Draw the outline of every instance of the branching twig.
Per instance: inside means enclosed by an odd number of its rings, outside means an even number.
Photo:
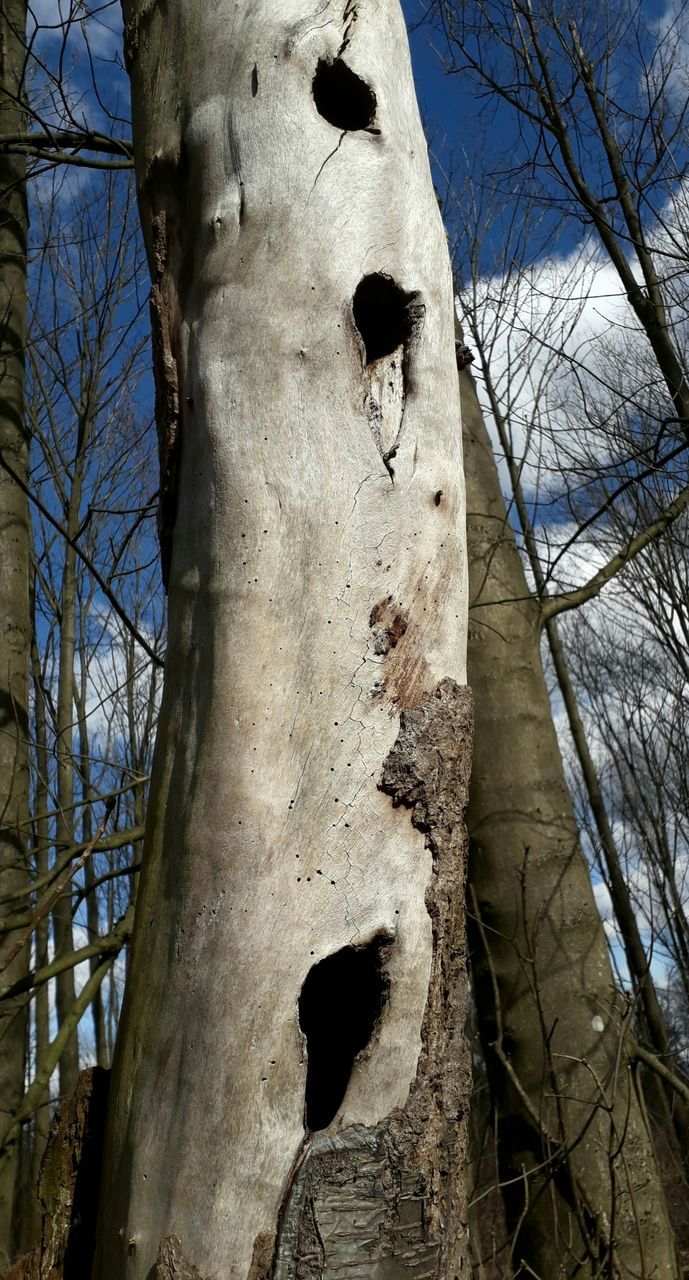
[[[102,820],[94,836],[81,855],[74,863],[67,874],[44,900],[37,910],[27,930],[11,949],[0,963],[0,974],[5,972],[31,938],[38,925],[48,914],[61,895],[78,871],[82,869],[93,852],[98,841],[103,834],[108,820],[115,806],[115,799],[111,797],[105,802],[105,812]]]

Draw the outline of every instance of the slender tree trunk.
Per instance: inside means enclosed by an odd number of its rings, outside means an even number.
[[[539,651],[539,608],[529,591],[500,490],[498,474],[470,372],[460,373],[467,483],[468,535],[472,610],[469,634],[469,674],[477,691],[476,743],[469,812],[472,958],[481,1033],[498,1114],[501,1171],[508,1214],[515,1234],[513,1261],[516,1274],[543,1277],[677,1277],[678,1271],[655,1161],[627,1051],[625,1004],[614,985],[603,929],[595,905],[563,771]]]
[[[86,715],[88,667],[84,656],[81,664],[79,684],[75,683],[75,702],[78,714],[79,742],[79,770],[85,804],[83,809],[81,839],[86,845],[91,841],[93,834],[93,817],[92,804],[95,797],[91,787],[89,736]],[[93,858],[89,858],[84,869],[85,885],[88,892],[86,900],[88,934],[89,942],[95,941],[101,933],[99,914],[99,895],[95,886],[96,874]],[[102,990],[99,986],[91,1006],[93,1025],[96,1065],[107,1068],[110,1061],[107,1047]],[[92,976],[99,967],[100,957],[94,955],[89,962],[89,971]],[[86,654],[86,647],[82,644],[82,655]]]
[[[544,627],[557,680],[592,814],[598,834],[615,916],[620,929],[634,992],[639,1002],[641,1019],[652,1050],[667,1064],[672,1064],[673,1056],[669,1035],[650,972],[650,964],[643,945],[602,793],[561,641],[557,617],[545,614]],[[482,367],[501,447],[506,457],[511,486],[529,564],[540,601],[545,600],[547,588],[537,545],[523,492],[520,470],[511,453],[509,436],[486,362],[482,355]],[[684,1103],[668,1085],[663,1110],[674,1133],[685,1164],[689,1159],[689,1111]],[[651,1086],[656,1093],[664,1088],[655,1077]],[[543,617],[542,602],[539,607],[539,619]]]
[[[651,1048],[666,1066],[679,1070],[655,987],[627,885],[621,868],[616,844],[601,791],[595,766],[590,750],[555,619],[551,619],[546,624],[550,649],[570,728],[601,846],[614,913],[621,933],[633,988],[639,1002],[642,1025]],[[689,1107],[668,1084],[666,1088],[667,1114],[674,1131],[686,1175],[689,1170]],[[660,1083],[654,1079],[654,1087]]]
[[[38,816],[33,824],[34,866],[36,876],[40,881],[49,871],[50,824],[47,815],[50,807],[47,783],[48,773],[47,726],[45,698],[36,631],[34,599],[32,592],[31,613],[32,618],[31,657],[36,763],[33,797],[34,811]],[[25,1211],[27,1235],[22,1248],[27,1249],[40,1238],[41,1214],[37,1190],[41,1162],[47,1142],[50,1125],[49,1089],[45,1090],[34,1115],[30,1197]],[[33,997],[34,1039],[34,1058],[37,1072],[48,1053],[50,1038],[49,985],[45,983],[37,988]],[[35,968],[42,968],[49,963],[49,944],[50,922],[48,917],[42,919],[35,931],[34,954]]]
[[[74,779],[75,763],[73,747],[74,717],[73,691],[76,638],[76,556],[72,546],[66,543],[60,600],[60,645],[58,675],[57,718],[57,787],[58,807],[56,859],[60,857],[61,852],[75,842],[74,825]],[[53,922],[56,958],[64,956],[74,951],[71,891],[66,891],[57,902],[53,912]],[[60,1097],[67,1098],[75,1090],[79,1071],[78,1030],[76,1026],[59,1061]],[[73,966],[69,967],[56,977],[56,1003],[59,1024],[64,1023],[73,1007],[76,996]],[[68,531],[73,539],[78,526],[80,484],[74,479],[71,488],[68,521]]]
[[[0,897],[29,885],[25,843],[28,808],[28,667],[30,636],[29,597],[29,516],[26,496],[4,468],[0,467],[0,816]],[[24,160],[0,155],[0,456],[24,482],[29,468],[24,406],[24,354],[26,315],[26,258],[28,223]],[[0,9],[0,135],[18,133],[22,122],[23,42],[26,20],[26,0],[5,0]],[[23,1093],[26,1021],[26,999],[24,995],[3,1004],[0,1010],[0,1139],[8,1126],[8,1120]],[[16,1145],[0,1176],[0,1267],[8,1262],[13,1251],[12,1216],[18,1149]],[[29,963],[25,950],[4,974],[8,982],[21,977]],[[0,956],[16,942],[16,933],[0,934]]]
[[[152,302],[164,484],[163,547],[171,545],[168,652],[131,972],[116,1054],[97,1276],[133,1279],[191,1269],[219,1279],[468,1276],[464,1174],[469,1066],[465,1043],[466,985],[463,932],[463,822],[471,714],[463,667],[465,616],[463,501],[449,263],[415,100],[403,17],[398,3],[313,5],[302,0],[155,5],[126,4],[126,41],[132,79],[140,202],[153,279]]]

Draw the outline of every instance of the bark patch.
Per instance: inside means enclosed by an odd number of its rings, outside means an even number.
[[[403,1172],[386,1124],[370,1129],[356,1125],[338,1134],[316,1138],[293,1183],[288,1209],[280,1235],[273,1280],[374,1280],[429,1279],[437,1274],[440,1245],[438,1239],[428,1239],[424,1209],[424,1189],[420,1180]]]
[[[203,1280],[200,1271],[184,1257],[181,1240],[175,1234],[161,1239],[155,1264],[150,1276],[150,1280]]]
[[[98,1066],[81,1071],[74,1093],[60,1105],[53,1120],[39,1176],[38,1191],[42,1214],[41,1244],[17,1265],[19,1269],[5,1274],[4,1280],[17,1280],[23,1276],[44,1280],[90,1280],[93,1260],[100,1184],[103,1140],[110,1073]]]
[[[369,621],[374,640],[374,651],[376,655],[383,656],[387,655],[390,650],[395,648],[407,630],[409,624],[407,615],[403,609],[395,606],[392,595],[376,603],[371,612]]]
[[[464,819],[468,798],[473,732],[473,703],[470,691],[447,677],[416,706],[402,711],[398,737],[386,761],[379,788],[391,797],[393,804],[411,809],[411,823],[424,834],[433,860],[432,879],[425,896],[433,930],[433,956],[428,998],[421,1030],[422,1044],[416,1079],[404,1111],[392,1119],[391,1128],[397,1145],[414,1153],[428,1194],[425,1208],[430,1230],[440,1233],[444,1259],[438,1275],[459,1276],[464,1262],[466,1211],[464,1179],[466,1152],[466,1125],[471,1089],[471,1066],[465,1032],[467,976],[464,906],[468,839]]]

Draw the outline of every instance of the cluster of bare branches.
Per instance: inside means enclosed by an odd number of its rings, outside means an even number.
[[[21,635],[27,683],[11,675],[7,695],[13,710],[2,726],[17,764],[3,782],[4,854],[0,875],[0,1025],[5,1099],[0,1138],[0,1257],[6,1260],[36,1235],[36,1178],[56,1100],[72,1092],[81,1065],[110,1063],[119,1013],[141,855],[147,786],[159,699],[164,623],[156,538],[157,458],[151,421],[147,292],[130,176],[131,162],[118,4],[17,5],[3,11],[3,39],[12,52],[11,71],[0,87],[0,224],[18,226],[12,202],[21,191],[21,275],[26,325],[19,343],[5,333],[5,350],[17,361],[13,382],[6,356],[4,388],[18,387],[22,448],[4,433],[0,461],[4,479],[21,498],[25,541],[17,546],[5,524],[4,555],[15,557],[14,574],[25,583],[11,625]],[[29,779],[19,793],[14,778]]]

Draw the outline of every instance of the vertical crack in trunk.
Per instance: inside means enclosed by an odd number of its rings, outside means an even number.
[[[171,229],[169,216],[162,211],[152,219],[153,253],[154,266],[150,302],[156,405],[156,418],[160,472],[158,523],[163,584],[166,591],[168,586],[177,501],[181,411],[180,383],[179,318],[175,290],[168,267]]]
[[[365,385],[364,403],[373,438],[394,484],[394,469],[392,465],[400,443],[406,398],[408,393],[410,352],[414,341],[418,338],[426,310],[418,292],[406,293],[389,275],[373,273],[363,277],[355,290],[352,306],[354,323],[363,344]]]

